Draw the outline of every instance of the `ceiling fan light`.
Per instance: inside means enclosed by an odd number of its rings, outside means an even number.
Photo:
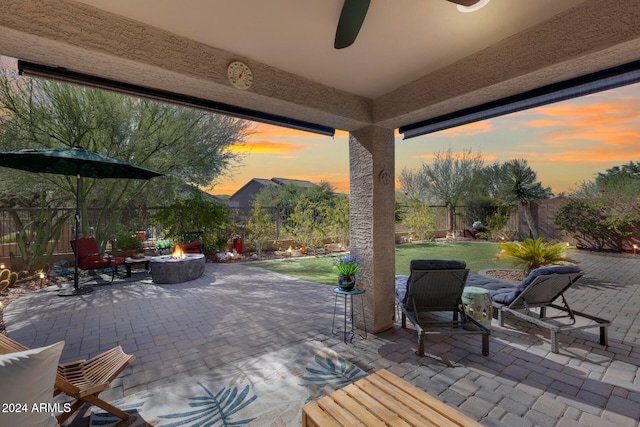
[[[487,5],[490,1],[491,0],[479,0],[477,3],[471,6],[464,6],[457,4],[457,8],[459,12],[467,13],[474,12],[482,8]]]

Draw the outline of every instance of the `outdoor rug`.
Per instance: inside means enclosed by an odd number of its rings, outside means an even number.
[[[304,405],[366,376],[363,371],[320,343],[312,341],[270,353],[258,358],[228,364],[201,377],[186,379],[173,384],[149,391],[137,393],[110,403],[132,414],[132,419],[125,425],[136,426],[246,426],[301,426],[301,410]],[[120,420],[98,408],[94,407],[89,426],[115,426]]]

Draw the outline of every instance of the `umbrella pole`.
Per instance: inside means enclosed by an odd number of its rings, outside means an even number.
[[[75,226],[75,239],[74,262],[75,273],[74,276],[74,289],[77,294],[79,287],[79,269],[78,265],[79,261],[79,255],[78,244],[80,221],[80,186],[81,178],[79,173],[77,174],[76,197]]]
[[[79,287],[79,256],[78,245],[80,222],[80,187],[81,177],[79,172],[77,175],[76,198],[75,225],[75,238],[74,261],[74,285],[73,289],[63,291],[58,294],[60,296],[69,296],[86,294],[92,292],[93,288],[90,285]]]

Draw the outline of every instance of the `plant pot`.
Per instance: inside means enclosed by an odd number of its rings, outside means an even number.
[[[354,290],[355,286],[356,279],[355,275],[348,276],[344,276],[340,275],[338,279],[339,286],[341,290],[348,291]]]

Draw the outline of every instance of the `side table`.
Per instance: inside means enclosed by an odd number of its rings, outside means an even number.
[[[140,264],[144,264],[144,268],[148,274],[150,270],[150,260],[154,257],[148,256],[140,258],[132,258],[128,257],[125,261],[126,272],[125,277],[131,277],[132,273],[132,266],[138,265]]]
[[[354,324],[353,296],[359,296],[361,308],[362,308],[362,316],[364,327],[364,335],[358,334],[361,338],[366,339],[367,335],[364,303],[362,300],[362,296],[366,291],[356,289],[349,291],[343,290],[336,286],[333,290],[335,296],[332,326],[332,334],[337,335],[342,331],[343,335],[343,340],[345,343],[352,342],[354,335],[355,337]],[[344,324],[342,330],[336,329],[336,316],[338,299],[340,295],[344,296]],[[350,330],[347,330],[347,319],[350,318],[351,326]],[[349,335],[349,341],[346,340]]]
[[[473,318],[489,329],[491,329],[491,323],[493,315],[493,309],[489,291],[486,289],[478,287],[467,286],[464,289],[462,296],[463,307],[469,316]],[[478,327],[470,322],[465,325],[465,329],[472,330],[479,330]]]

